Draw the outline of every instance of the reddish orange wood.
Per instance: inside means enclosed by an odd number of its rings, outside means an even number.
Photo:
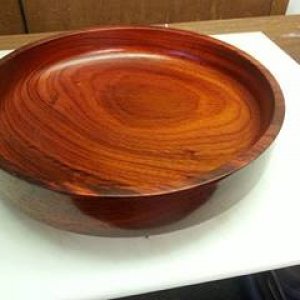
[[[183,217],[209,198],[216,182],[246,165],[267,148],[279,132],[284,114],[283,97],[277,84],[268,71],[252,58],[233,47],[208,37],[186,32],[152,27],[125,27],[121,28],[99,28],[71,33],[46,40],[20,49],[3,59],[0,65],[0,89],[1,93],[0,112],[0,167],[35,184],[33,188],[41,191],[38,201],[44,208],[42,219],[51,224],[65,228],[61,221],[49,221],[47,215],[52,213],[43,197],[45,191],[39,185],[51,190],[55,198],[63,193],[69,195],[68,205],[75,207],[85,215],[99,220],[90,233],[97,234],[97,226],[102,229],[104,224],[121,228],[133,229],[166,224]],[[33,200],[28,212],[41,220],[36,205]],[[70,230],[89,232],[83,221]],[[67,223],[73,219],[71,211],[62,216]],[[28,201],[21,197],[17,202]]]

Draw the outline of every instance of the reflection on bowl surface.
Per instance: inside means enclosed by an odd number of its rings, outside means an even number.
[[[47,189],[57,197],[68,198],[68,205],[75,207],[91,217],[112,227],[135,229],[164,225],[184,217],[209,198],[219,180],[241,168],[260,155],[276,137],[282,124],[284,109],[282,94],[275,80],[260,64],[239,50],[211,38],[186,32],[152,27],[124,27],[120,28],[102,28],[71,33],[25,47],[6,57],[0,64],[0,89],[1,93],[0,120],[0,166],[5,170],[33,183],[32,187],[43,202],[43,192]],[[38,218],[38,211],[30,215]]]

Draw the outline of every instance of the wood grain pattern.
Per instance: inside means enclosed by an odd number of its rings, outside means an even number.
[[[272,3],[271,7],[271,11],[270,14],[272,15],[276,15],[285,14],[286,11],[288,6],[289,0],[273,0]]]
[[[40,0],[23,0],[29,32],[36,32],[66,30],[97,25],[114,25],[147,24],[181,22],[200,20],[220,19],[266,15],[270,15],[270,8],[273,0],[231,0],[229,5],[228,0],[122,0],[66,0],[62,1],[58,0],[47,0],[47,9],[44,9],[44,2]]]
[[[21,33],[25,32],[25,29],[24,24],[19,5],[19,1],[17,0],[0,0],[0,34],[12,34]]]
[[[186,32],[150,27],[124,27],[95,29],[73,33],[21,49],[6,57],[0,64],[1,115],[0,126],[0,167],[29,181],[59,192],[71,195],[71,204],[82,212],[111,225],[127,228],[141,228],[168,223],[188,213],[206,201],[214,190],[217,182],[244,166],[257,157],[275,138],[281,126],[284,113],[283,99],[278,86],[269,73],[255,61],[235,48],[210,38]],[[125,221],[121,217],[118,207],[122,207]]]

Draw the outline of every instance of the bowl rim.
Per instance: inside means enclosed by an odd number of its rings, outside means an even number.
[[[285,116],[285,103],[283,94],[279,84],[275,78],[267,68],[256,59],[244,51],[228,43],[207,35],[181,29],[166,27],[159,25],[129,25],[127,26],[97,26],[91,27],[59,33],[22,46],[0,59],[0,68],[15,57],[33,48],[67,37],[77,36],[95,32],[122,30],[140,30],[168,32],[177,34],[183,37],[188,36],[197,39],[205,40],[211,43],[235,53],[253,65],[263,76],[269,84],[274,98],[274,109],[272,117],[266,129],[256,142],[227,162],[216,169],[207,173],[193,181],[194,183],[184,185],[180,187],[168,190],[163,190],[158,192],[142,193],[138,193],[134,192],[130,193],[101,194],[100,192],[85,193],[71,190],[59,185],[52,186],[46,180],[40,180],[36,177],[28,176],[22,171],[15,167],[13,163],[6,159],[0,154],[0,171],[3,170],[27,182],[52,191],[72,196],[85,196],[109,198],[119,198],[156,196],[170,194],[203,186],[209,184],[215,183],[247,166],[258,158],[261,154],[267,150],[277,137],[282,127]]]

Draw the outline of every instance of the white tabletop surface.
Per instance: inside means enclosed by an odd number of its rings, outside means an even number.
[[[39,223],[16,211],[0,199],[0,298],[8,300],[92,300],[107,299],[218,279],[300,263],[300,199],[299,195],[300,143],[300,68],[295,62],[261,33],[223,35],[218,37],[250,53],[263,63],[275,76],[279,82],[286,98],[287,111],[285,124],[273,150],[269,162],[255,187],[237,204],[222,214],[199,225],[176,232],[144,238],[106,238],[85,236],[61,231]]]

